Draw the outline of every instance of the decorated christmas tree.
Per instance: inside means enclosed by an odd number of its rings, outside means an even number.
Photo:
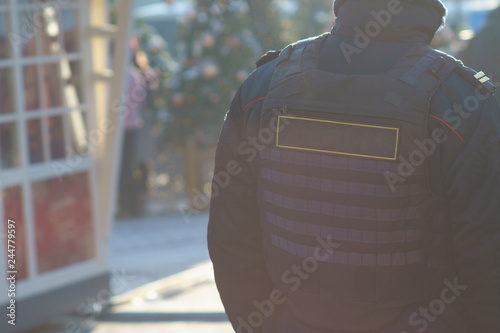
[[[302,0],[298,1],[295,1],[295,9],[292,14],[283,20],[283,26],[292,39],[298,40],[318,35],[324,32],[330,31],[334,22],[334,16],[332,8],[332,1],[316,0]]]
[[[171,85],[169,109],[170,113],[166,133],[168,141],[182,144],[187,137],[197,137],[200,141],[208,143],[214,142],[218,136],[225,114],[238,87],[255,67],[255,63],[266,50],[284,47],[278,36],[279,30],[272,2],[263,0],[197,0],[195,8],[181,23],[180,32],[180,40],[176,48],[181,68],[178,74],[174,77]]]

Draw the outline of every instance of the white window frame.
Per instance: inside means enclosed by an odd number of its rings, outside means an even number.
[[[98,118],[109,117],[117,123],[116,133],[109,133],[102,144],[107,148],[121,146],[121,127],[116,117],[102,114],[103,105],[96,102],[96,90],[100,69],[95,67],[92,61],[96,53],[106,54],[106,50],[96,50],[92,40],[91,27],[96,25],[90,6],[104,8],[106,0],[77,0],[72,4],[65,4],[68,2],[55,0],[49,4],[59,4],[63,8],[76,8],[78,18],[79,52],[67,55],[43,56],[20,58],[14,54],[8,59],[0,59],[0,67],[8,67],[13,70],[15,103],[16,112],[0,116],[0,123],[16,120],[21,163],[19,167],[10,169],[0,169],[0,194],[5,187],[20,185],[23,191],[24,217],[26,224],[29,274],[27,279],[19,282],[17,286],[17,299],[26,298],[107,272],[109,268],[107,257],[106,238],[111,225],[114,203],[113,195],[109,196],[116,186],[117,160],[120,156],[119,152],[113,151],[114,160],[98,161],[102,157],[103,147],[97,147],[87,154],[81,155],[83,162],[68,175],[86,171],[90,174],[89,188],[93,207],[93,224],[95,235],[96,257],[93,259],[41,274],[38,273],[31,187],[33,182],[55,178],[56,176],[52,167],[52,162],[62,162],[66,159],[47,161],[35,164],[29,164],[28,139],[26,125],[28,120],[34,118],[44,119],[49,115],[58,115],[71,112],[71,108],[64,107],[45,109],[43,118],[40,111],[24,111],[23,66],[27,64],[53,63],[64,59],[81,60],[82,89],[85,93],[85,103],[75,109],[87,113],[87,130],[97,128]],[[130,33],[131,0],[125,0],[119,11],[125,31],[116,30],[112,37],[117,37],[116,50],[127,50],[128,40]],[[111,89],[111,100],[118,98],[125,91],[122,84],[129,52],[125,52],[125,56],[115,60],[115,75],[108,84]],[[20,10],[30,8],[30,5],[20,4],[15,0],[11,0],[5,5],[0,5],[0,11],[6,10],[10,17],[7,31],[18,32],[19,26],[19,18],[16,14]],[[7,279],[0,279],[0,304],[7,302]],[[0,268],[3,275],[6,271],[6,258],[5,246],[0,246]],[[0,207],[0,233],[5,227],[3,203]],[[70,134],[65,120],[64,131],[66,145]],[[46,120],[42,120],[42,135],[47,135],[47,127]],[[100,197],[108,204],[104,207],[98,197],[102,189],[106,190]],[[101,180],[108,175],[109,181],[97,184],[97,179]],[[38,67],[39,81],[43,78]],[[39,99],[44,98],[43,92],[39,92]],[[45,148],[44,155],[45,159],[49,156]]]

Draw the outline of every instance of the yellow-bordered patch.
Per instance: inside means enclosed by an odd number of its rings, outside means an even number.
[[[292,116],[279,116],[276,139],[276,146],[282,148],[326,153],[369,158],[387,160],[396,160],[399,143],[399,128],[378,125],[374,125],[308,118]],[[286,119],[286,125],[281,123]]]

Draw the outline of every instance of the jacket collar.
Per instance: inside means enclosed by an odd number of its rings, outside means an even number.
[[[356,38],[359,30],[366,33],[367,28],[371,28],[372,32],[369,36],[371,40],[392,41],[421,42],[430,43],[436,32],[443,23],[446,15],[446,10],[441,1],[437,0],[335,0],[334,9],[337,16],[336,23],[332,31],[333,35],[349,38]],[[379,13],[383,11],[390,14],[390,19],[383,17],[377,18],[375,13]],[[377,23],[380,30],[377,32]],[[379,23],[384,22],[384,27]]]

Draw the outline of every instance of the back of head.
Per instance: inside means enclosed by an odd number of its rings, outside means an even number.
[[[444,24],[445,18],[447,14],[447,10],[443,3],[439,0],[389,0],[389,2],[397,2],[395,3],[404,2],[408,2],[414,4],[414,5],[429,6],[434,8],[440,13],[441,19],[440,25]],[[334,0],[334,13],[338,17],[340,8],[343,4],[349,1],[357,1],[355,0]]]

